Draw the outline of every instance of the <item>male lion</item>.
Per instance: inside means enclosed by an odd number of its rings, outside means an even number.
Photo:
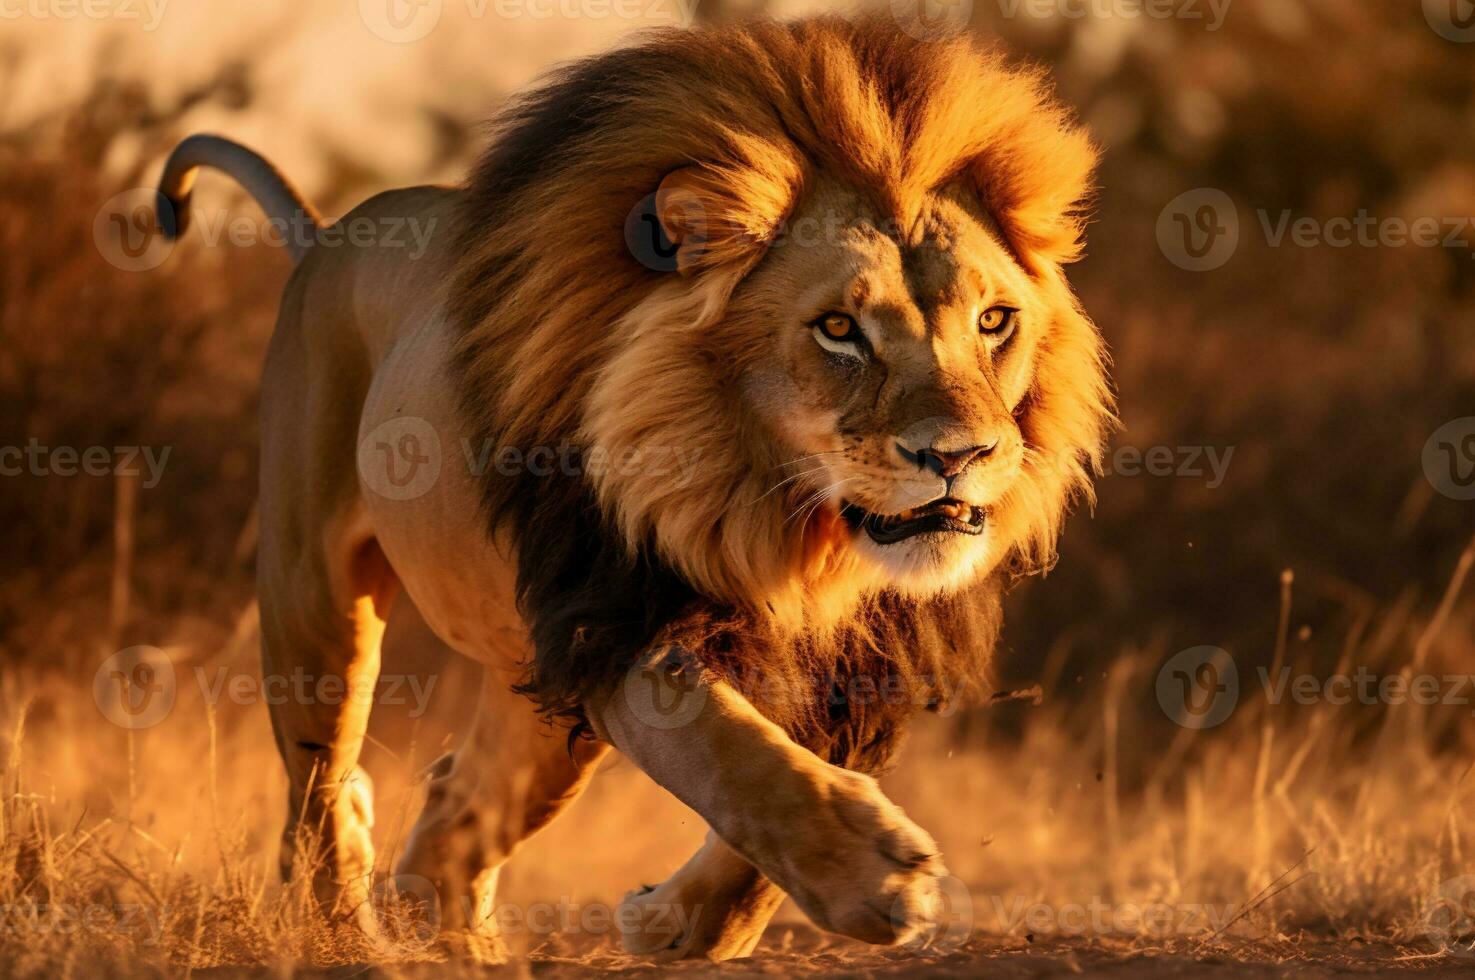
[[[389,600],[401,585],[436,635],[485,667],[479,714],[462,748],[434,766],[427,803],[398,869],[436,883],[444,933],[480,957],[501,955],[491,912],[497,871],[518,845],[574,799],[611,743],[710,824],[708,841],[667,883],[628,896],[627,949],[722,958],[749,954],[785,893],[820,927],[873,943],[905,942],[927,927],[943,868],[931,838],[882,795],[873,776],[891,755],[907,715],[976,688],[998,632],[1000,595],[1010,577],[1048,563],[1071,499],[1086,494],[1111,412],[1102,344],[1061,271],[1077,254],[1094,150],[1034,74],[1011,69],[967,39],[917,40],[885,21],[825,19],[649,34],[635,45],[573,64],[514,105],[464,187],[414,187],[374,196],[340,222],[416,220],[434,232],[425,255],[366,241],[299,243],[263,378],[259,586],[265,672],[341,677],[359,694],[374,687]],[[324,827],[338,907],[363,909],[373,868],[368,782],[356,768],[371,699],[273,705],[272,723],[291,784],[284,871],[299,820]],[[161,181],[161,226],[179,234],[194,173],[204,164],[230,172],[281,222],[314,214],[265,160],[218,137],[194,136],[175,149]],[[463,466],[461,447],[493,447],[487,466]]]

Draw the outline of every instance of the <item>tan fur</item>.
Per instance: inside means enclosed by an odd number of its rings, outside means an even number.
[[[641,923],[626,936],[632,949],[721,958],[750,952],[784,889],[821,926],[873,942],[899,942],[925,930],[942,867],[932,840],[883,797],[872,778],[827,762],[733,683],[745,663],[823,685],[839,662],[898,672],[922,705],[933,703],[945,656],[986,658],[997,624],[998,587],[967,597],[959,589],[1049,561],[1070,499],[1083,494],[1110,413],[1100,341],[1061,273],[1080,250],[1080,208],[1095,153],[1033,76],[962,40],[921,43],[884,24],[821,20],[656,36],[573,69],[505,118],[501,136],[464,189],[406,188],[364,202],[347,219],[418,219],[434,233],[424,257],[368,246],[310,247],[287,287],[263,382],[260,587],[265,671],[375,682],[388,599],[401,586],[434,635],[486,667],[481,713],[465,747],[441,765],[401,868],[435,882],[448,930],[472,956],[500,957],[494,925],[486,920],[500,864],[581,790],[599,753],[510,689],[519,678],[555,675],[596,732],[702,815],[717,836],[663,887],[630,899],[641,914],[657,898],[710,906],[689,932],[662,943]],[[691,608],[651,625],[651,636],[711,642],[691,674],[703,709],[677,730],[654,725],[606,675],[645,663],[647,649],[620,650],[617,664],[580,660],[596,623],[540,631],[540,617],[562,606],[561,575],[601,547],[607,530],[622,553],[611,575],[648,571],[630,602],[668,585]],[[369,928],[372,804],[357,761],[368,713],[364,703],[274,704],[273,725],[292,785],[283,867],[302,826],[323,828],[336,907]],[[698,461],[681,479],[642,466],[596,465],[561,485],[467,472],[461,448],[575,446],[608,459],[684,449]],[[842,519],[840,500],[886,515],[936,499],[943,491],[988,513],[987,535],[875,545]],[[370,470],[386,428],[410,422],[439,445],[440,477],[408,499],[385,493]],[[849,706],[848,730],[822,732],[833,761],[885,759],[898,735],[890,713]],[[619,232],[639,202],[663,186],[654,208],[679,257],[678,269],[658,272],[635,262]],[[818,309],[853,309],[872,353],[851,363],[819,341],[807,321]],[[994,440],[988,458],[944,478],[897,455],[907,443],[949,453]],[[1016,338],[992,347],[976,327],[980,310],[1003,297],[1022,311]],[[529,526],[560,533],[566,519],[587,523],[588,540],[539,540]],[[248,173],[276,203],[297,199],[255,163]],[[613,636],[649,609],[615,607]],[[909,660],[893,649],[901,632],[928,651]],[[808,219],[835,223],[811,242],[800,233]],[[615,579],[585,583],[586,594],[623,585]],[[594,122],[571,121],[562,98]]]

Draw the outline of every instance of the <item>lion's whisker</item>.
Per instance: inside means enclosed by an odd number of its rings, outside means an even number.
[[[807,519],[808,515],[834,496],[842,485],[855,479],[854,477],[847,477],[835,482],[806,498],[786,520],[785,525],[792,521],[802,513],[806,513],[804,519],[800,521],[801,525]]]
[[[757,499],[756,503],[760,502],[775,491],[786,484],[793,481],[812,474],[824,471],[825,466],[820,466],[812,469],[806,470],[792,476],[788,477],[776,484]]]
[[[784,523],[786,525],[807,508],[810,503],[820,497],[824,492],[824,490],[819,490],[804,499],[786,519]]]
[[[844,455],[844,450],[832,450],[830,451],[823,451],[803,456],[777,464],[771,469],[776,469],[817,458],[822,456],[835,455]]]

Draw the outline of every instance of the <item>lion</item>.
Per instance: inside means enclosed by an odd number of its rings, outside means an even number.
[[[318,881],[325,899],[372,930],[372,790],[358,765],[390,602],[401,591],[437,638],[484,667],[479,712],[461,747],[431,768],[427,801],[396,870],[434,883],[443,938],[481,959],[506,957],[491,914],[499,868],[577,796],[611,745],[708,823],[707,843],[665,883],[628,894],[619,916],[627,950],[664,957],[749,955],[786,895],[820,928],[870,943],[897,944],[928,934],[945,870],[935,842],[878,789],[911,715],[983,693],[1007,585],[1052,563],[1065,515],[1090,493],[1113,410],[1103,343],[1063,272],[1079,256],[1097,150],[1037,73],[966,37],[919,40],[886,20],[825,18],[660,32],[563,68],[500,114],[491,143],[464,184],[390,190],[328,225],[263,157],[218,136],[192,136],[176,147],[160,179],[160,225],[170,235],[185,231],[191,182],[202,165],[233,175],[278,223],[304,227],[263,372],[258,576],[264,672],[340,678],[354,697],[273,705],[271,722],[291,787],[281,863],[290,875],[300,828],[321,827],[328,859]],[[335,232],[410,220],[434,230],[424,255]]]

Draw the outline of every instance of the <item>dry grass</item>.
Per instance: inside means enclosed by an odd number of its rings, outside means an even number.
[[[1157,724],[1139,696],[1151,686],[1164,651],[1127,651],[1112,665],[1104,701],[998,708],[1023,715],[1018,738],[975,723],[973,737],[959,732],[956,719],[924,725],[888,785],[892,795],[940,839],[952,872],[971,899],[971,941],[1076,941],[1221,958],[1244,946],[1308,936],[1381,943],[1414,955],[1439,951],[1428,927],[1441,882],[1466,871],[1475,825],[1475,783],[1469,775],[1468,707],[1273,706],[1257,685],[1247,689],[1229,723],[1206,733],[1183,728],[1157,744],[1141,786],[1124,787],[1119,755]],[[208,703],[188,680],[164,723],[135,732],[113,727],[96,709],[87,686],[48,670],[12,669],[1,720],[7,735],[0,873],[0,957],[16,975],[53,975],[67,967],[163,975],[219,967],[292,968],[433,960],[419,908],[408,901],[383,909],[399,944],[369,949],[353,930],[325,921],[302,883],[277,883],[274,850],[284,795],[261,704]],[[573,913],[562,925],[510,936],[530,961],[630,968],[610,931],[582,913],[672,869],[699,838],[699,822],[626,766],[617,763],[598,778],[589,798],[514,861],[503,901],[525,911],[549,902]],[[1473,545],[1432,622],[1388,609],[1345,642],[1344,669],[1360,663],[1381,673],[1435,669],[1441,656]],[[442,702],[411,739],[371,754],[378,789],[381,861],[391,860],[418,802],[413,772],[431,751],[451,707]],[[212,650],[172,648],[182,676]],[[1136,920],[1134,909],[1169,909],[1168,926]],[[242,651],[228,669],[249,674],[253,657]],[[1299,671],[1313,666],[1297,661],[1290,637],[1285,661]],[[1080,919],[1074,909],[1104,909],[1095,919]]]
[[[1105,704],[1045,709],[1025,723],[1021,742],[928,761],[898,795],[932,803],[953,867],[976,890],[1059,906],[1093,897],[1112,904],[1156,902],[1207,907],[1236,922],[1230,932],[1267,938],[1306,931],[1323,936],[1426,943],[1428,901],[1444,880],[1467,872],[1475,781],[1469,780],[1469,706],[1272,705],[1258,679],[1242,675],[1240,703],[1226,725],[1206,732],[1183,728],[1167,733],[1133,711],[1171,650],[1127,651],[1111,665]],[[1338,673],[1351,674],[1360,663],[1381,676],[1428,671],[1416,656],[1448,623],[1395,622],[1397,612],[1387,611],[1374,628],[1347,637]],[[958,812],[986,814],[993,839],[981,849],[953,831]],[[1117,760],[1124,751],[1147,756],[1140,784],[1124,789]],[[1289,654],[1286,663],[1297,673],[1319,671],[1314,664]],[[1475,552],[1473,545],[1450,588],[1451,601]],[[980,785],[975,773],[999,767],[1001,779]],[[920,801],[912,806],[926,822],[928,805]],[[945,800],[926,786],[949,786]]]

